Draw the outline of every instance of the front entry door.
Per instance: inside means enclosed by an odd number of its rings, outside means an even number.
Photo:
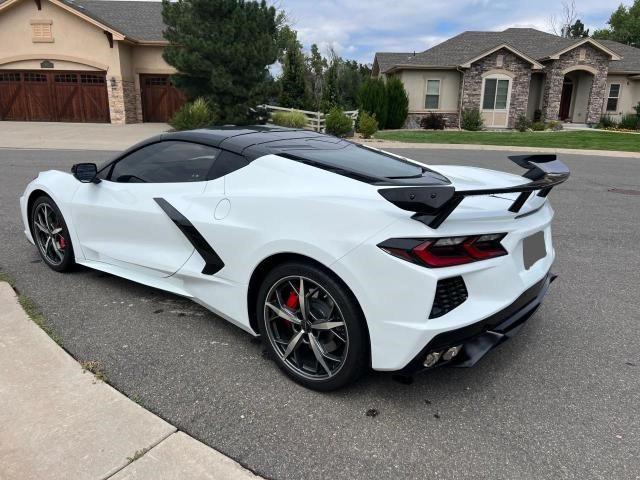
[[[573,90],[573,82],[569,79],[565,79],[563,85],[561,96],[559,116],[560,120],[564,120],[568,119],[570,115],[570,111],[571,101]]]

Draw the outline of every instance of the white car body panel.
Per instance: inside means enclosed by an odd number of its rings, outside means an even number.
[[[43,172],[28,185],[20,201],[27,239],[33,242],[29,226],[27,201],[35,190],[43,191],[57,203],[68,225],[78,263],[192,299],[255,336],[247,303],[249,281],[260,262],[276,254],[291,253],[312,258],[334,272],[352,290],[366,318],[371,342],[371,366],[378,370],[400,370],[437,334],[482,320],[511,304],[521,293],[546,276],[555,258],[551,236],[553,212],[545,198],[532,196],[521,210],[522,219],[507,210],[518,194],[467,197],[437,231],[411,218],[411,212],[403,211],[381,197],[376,186],[273,154],[260,157],[247,166],[218,179],[204,182],[151,184],[110,182],[81,183],[70,174],[56,171]],[[431,269],[388,255],[376,245],[390,238],[442,237],[507,232],[502,243],[509,255],[454,267]],[[478,168],[433,165],[432,169],[443,174],[460,190],[480,188],[484,186],[508,187],[524,183],[520,176]],[[202,274],[205,261],[153,198],[164,198],[193,224],[224,262],[224,268],[212,275]],[[470,299],[440,318],[428,319],[438,279],[463,275]],[[543,230],[548,254],[527,270],[523,264],[522,239]]]

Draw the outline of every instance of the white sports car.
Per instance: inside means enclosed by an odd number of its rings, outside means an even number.
[[[52,270],[67,271],[77,263],[192,299],[251,334],[261,336],[280,368],[299,383],[316,390],[331,390],[352,382],[370,367],[376,370],[411,372],[446,365],[471,366],[525,322],[539,306],[554,276],[549,272],[555,256],[551,238],[552,209],[546,198],[552,187],[568,179],[569,169],[552,155],[509,157],[526,170],[524,177],[485,169],[457,166],[426,166],[402,157],[311,131],[264,127],[225,127],[164,134],[139,143],[99,168],[90,163],[75,164],[71,172],[45,171],[30,183],[20,200],[26,235]]]

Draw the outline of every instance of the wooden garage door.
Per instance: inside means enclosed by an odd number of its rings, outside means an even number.
[[[184,94],[171,84],[170,75],[140,75],[140,79],[143,114],[143,121],[148,122],[167,122],[174,114],[186,101]]]
[[[0,120],[33,121],[96,122],[110,122],[105,72],[35,71],[0,71]]]

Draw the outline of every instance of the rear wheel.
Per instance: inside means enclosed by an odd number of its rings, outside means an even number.
[[[261,335],[279,366],[286,374],[302,385],[317,390],[327,391],[336,389],[355,381],[366,369],[367,337],[361,312],[351,294],[329,274],[314,266],[301,263],[287,263],[274,268],[265,278],[258,294],[257,313]]]
[[[34,203],[31,213],[31,228],[34,240],[37,247],[42,258],[49,267],[56,271],[62,272],[70,270],[75,265],[73,249],[67,226],[59,209],[53,200],[47,196],[40,196]]]

